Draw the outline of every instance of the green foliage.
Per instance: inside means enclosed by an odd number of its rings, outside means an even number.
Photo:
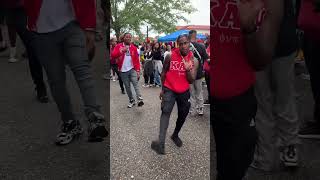
[[[150,30],[160,33],[161,32],[168,33],[174,31],[176,23],[181,20],[188,22],[188,21],[184,16],[185,14],[189,14],[197,10],[191,5],[191,0],[176,0],[172,1],[166,0],[111,0],[111,12],[112,16],[111,21],[111,28],[115,31],[117,38],[123,31],[132,31],[139,35],[142,35],[140,28],[147,25],[151,26]]]

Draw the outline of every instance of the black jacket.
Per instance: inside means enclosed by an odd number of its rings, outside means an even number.
[[[297,11],[295,6],[293,2],[293,0],[285,0],[284,13],[284,14],[278,37],[278,42],[275,51],[275,58],[283,57],[288,56],[297,50],[297,43],[298,37],[296,32],[297,26]]]

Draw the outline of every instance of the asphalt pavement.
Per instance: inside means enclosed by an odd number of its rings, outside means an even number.
[[[166,155],[159,155],[150,149],[152,139],[156,140],[158,136],[160,121],[160,102],[159,98],[160,88],[143,88],[142,85],[143,78],[141,78],[139,87],[142,93],[145,104],[143,107],[134,107],[131,109],[127,109],[128,99],[127,95],[122,95],[120,89],[118,82],[110,81],[110,94],[111,120],[110,124],[111,128],[111,179],[120,180],[130,179],[143,180],[208,180],[210,169],[210,142],[209,119],[209,106],[205,106],[205,113],[203,117],[195,116],[188,116],[186,122],[181,131],[180,136],[183,142],[183,146],[179,148],[175,146],[170,137],[174,129],[177,116],[176,105],[171,115],[170,123],[167,134],[166,149]]]
[[[108,141],[97,143],[88,143],[86,134],[67,146],[60,147],[55,145],[54,141],[61,124],[60,116],[51,96],[49,104],[41,104],[36,99],[36,95],[29,70],[27,59],[21,57],[24,48],[19,40],[18,47],[18,53],[20,61],[16,63],[8,63],[9,50],[0,54],[0,81],[1,83],[0,92],[0,180],[101,180],[108,179],[109,171],[109,151]],[[108,98],[108,82],[102,79],[101,77],[105,70],[105,43],[101,41],[97,45],[97,52],[92,67],[96,81],[97,93],[104,114],[108,115],[109,113],[107,106]],[[79,90],[71,72],[67,68],[67,82],[73,105],[82,124],[86,128],[87,122],[83,113],[83,107]],[[110,116],[106,116],[108,123]]]

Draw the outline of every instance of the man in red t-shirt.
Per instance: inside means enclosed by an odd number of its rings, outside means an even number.
[[[255,81],[255,71],[263,69],[265,65],[271,62],[275,47],[283,10],[283,0],[242,0],[238,1],[232,0],[213,0],[211,3],[211,38],[213,54],[210,71],[211,79],[210,87],[211,103],[211,123],[213,128],[216,145],[218,180],[232,179],[233,180],[241,180],[244,176],[253,158],[257,137],[254,120],[257,108],[257,104],[253,88]],[[263,21],[256,21],[260,20],[259,15],[264,6],[267,10],[265,15]]]
[[[163,88],[160,94],[160,98],[162,101],[161,105],[162,113],[160,119],[160,124],[159,141],[152,141],[151,148],[159,154],[165,154],[165,149],[164,151],[165,143],[166,133],[169,123],[170,116],[175,103],[177,101],[178,111],[178,116],[175,129],[173,134],[171,138],[178,147],[182,147],[182,142],[178,135],[182,127],[189,112],[190,106],[191,105],[189,101],[190,95],[190,84],[192,84],[196,77],[196,71],[198,67],[198,62],[194,58],[193,53],[189,50],[190,46],[190,41],[187,34],[183,34],[178,37],[177,42],[180,48],[172,50],[172,53],[167,55],[165,59],[164,64],[163,70],[161,75],[162,87]]]

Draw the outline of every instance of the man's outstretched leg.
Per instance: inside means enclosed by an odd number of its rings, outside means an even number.
[[[160,119],[160,124],[159,137],[158,141],[153,141],[151,145],[151,148],[159,154],[165,154],[165,142],[167,130],[169,124],[170,116],[174,106],[176,100],[176,96],[174,92],[168,89],[165,89],[164,92],[163,98],[161,104],[161,109],[162,111]]]

